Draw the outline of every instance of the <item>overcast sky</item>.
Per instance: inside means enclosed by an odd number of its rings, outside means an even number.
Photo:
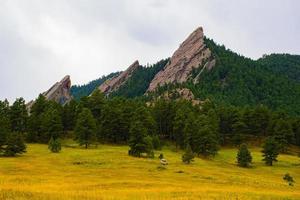
[[[169,57],[184,39],[198,26],[202,26],[206,35],[221,44],[246,56],[256,59],[265,53],[282,52],[300,54],[300,1],[296,0],[175,0],[19,0],[0,0],[0,99],[8,98],[11,102],[17,97],[23,97],[28,101],[36,97],[40,93],[46,90],[66,75],[70,74],[73,84],[83,84],[114,71],[125,70],[134,60],[138,59],[142,65],[154,63],[163,58]]]

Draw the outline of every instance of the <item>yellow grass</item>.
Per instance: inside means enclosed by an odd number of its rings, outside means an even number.
[[[181,153],[172,151],[167,148],[162,151],[169,164],[165,169],[159,169],[159,159],[132,158],[127,155],[128,147],[124,146],[116,146],[100,145],[97,149],[65,148],[58,154],[50,153],[45,145],[29,144],[27,153],[19,157],[13,158],[0,158],[0,199],[19,200],[61,199],[72,200],[87,199],[91,200],[98,199],[212,199],[285,199],[300,199],[300,158],[289,155],[279,155],[279,162],[272,167],[265,166],[261,159],[260,148],[251,149],[254,159],[254,168],[244,169],[236,166],[235,161],[236,149],[224,149],[212,160],[207,160],[196,158],[194,164],[186,165],[181,162]],[[290,173],[296,181],[295,186],[291,187],[281,179],[285,173]],[[156,157],[161,152],[157,151]]]

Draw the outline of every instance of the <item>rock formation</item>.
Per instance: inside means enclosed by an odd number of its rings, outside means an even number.
[[[52,100],[63,105],[69,102],[72,98],[70,94],[71,81],[69,75],[66,75],[61,81],[54,84],[50,89],[43,93],[47,100]]]
[[[156,74],[156,75],[152,81],[149,86],[148,91],[154,91],[157,87],[162,86],[169,83],[182,83],[188,80],[193,68],[197,68],[201,66],[205,66],[205,62],[211,62],[212,59],[211,52],[206,46],[204,42],[204,36],[202,27],[198,27],[193,33],[191,33],[188,37],[180,46],[174,53],[169,62],[160,72]],[[212,65],[208,65],[211,67],[214,67]]]
[[[99,86],[99,90],[106,94],[108,94],[114,91],[115,91],[127,81],[131,76],[135,70],[139,68],[139,62],[136,60],[133,64],[129,66],[129,68],[125,71],[123,72],[119,75],[108,80]]]
[[[69,75],[66,75],[61,81],[54,84],[50,89],[45,92],[42,93],[42,95],[44,95],[47,100],[51,100],[61,104],[62,105],[63,105],[69,102],[72,98],[72,97],[70,94],[71,81]],[[32,99],[27,105],[28,110],[30,110],[31,106],[35,103],[34,102]]]

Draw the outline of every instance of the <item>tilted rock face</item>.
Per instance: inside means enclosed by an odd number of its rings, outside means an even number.
[[[204,42],[204,36],[202,27],[198,27],[193,33],[191,33],[188,37],[180,46],[174,53],[169,62],[160,72],[156,74],[156,75],[152,81],[149,86],[148,91],[154,91],[157,87],[162,86],[169,83],[181,83],[186,82],[193,69],[203,65],[212,57],[211,52],[206,46]]]
[[[111,93],[111,92],[115,91],[127,81],[131,76],[135,70],[139,68],[139,63],[137,60],[132,64],[130,65],[128,69],[120,74],[120,75],[108,80],[99,86],[99,90],[104,93],[107,94]]]
[[[44,95],[46,99],[47,100],[51,100],[61,104],[62,105],[64,105],[73,99],[70,93],[71,83],[70,77],[71,76],[67,75],[61,81],[54,84],[50,89],[45,92],[42,93],[42,95]],[[29,101],[26,106],[28,111],[30,112],[30,110],[35,101],[33,100]]]
[[[70,77],[71,76],[67,75],[61,81],[54,84],[50,89],[43,93],[42,93],[46,98],[48,100],[52,100],[63,105],[69,102],[72,98],[70,94],[71,82]]]

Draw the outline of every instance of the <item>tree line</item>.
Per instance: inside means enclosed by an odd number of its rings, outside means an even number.
[[[199,156],[214,156],[218,152],[220,145],[234,145],[238,146],[250,140],[261,140],[266,139],[274,141],[279,152],[287,152],[290,145],[300,145],[300,117],[291,116],[281,111],[274,112],[262,105],[251,107],[220,106],[208,101],[200,105],[194,105],[190,102],[185,100],[172,100],[158,99],[152,102],[147,102],[143,99],[129,99],[120,97],[108,98],[97,89],[91,96],[84,97],[77,101],[73,100],[64,107],[52,101],[47,101],[43,95],[39,95],[28,112],[24,99],[19,97],[11,106],[7,101],[0,101],[0,152],[7,155],[12,154],[8,152],[23,153],[26,147],[21,145],[23,139],[31,143],[48,143],[50,150],[56,152],[60,150],[60,138],[72,138],[87,149],[92,144],[103,143],[128,144],[130,148],[129,154],[135,156],[153,156],[153,149],[159,149],[166,141],[174,143],[177,149],[187,149]],[[19,145],[10,144],[18,141]],[[17,149],[11,151],[12,146]]]

